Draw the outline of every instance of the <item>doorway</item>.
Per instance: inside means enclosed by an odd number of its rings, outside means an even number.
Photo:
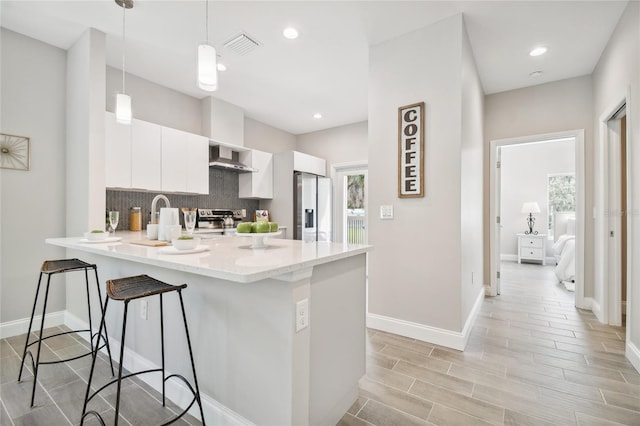
[[[627,261],[629,254],[627,219],[628,193],[627,180],[629,169],[627,154],[629,148],[627,103],[626,99],[601,117],[601,137],[598,179],[598,200],[602,210],[597,212],[596,221],[596,272],[595,295],[598,302],[594,307],[594,312],[600,321],[607,324],[618,326],[622,325],[628,307],[626,303],[629,270],[630,266]]]
[[[363,163],[350,163],[333,166],[334,196],[335,209],[334,214],[334,238],[336,242],[342,242],[352,244],[368,244],[367,224],[368,220],[367,209],[368,196],[367,165]]]
[[[570,139],[574,139],[575,147],[574,151],[575,177],[575,305],[580,308],[585,308],[587,304],[584,297],[584,214],[584,130],[571,131],[498,140],[491,141],[490,160],[490,215],[493,224],[490,228],[490,286],[486,291],[486,295],[495,296],[500,293],[501,233],[502,229],[501,204],[502,172],[501,168],[502,158],[502,149],[525,144],[540,143]],[[537,230],[547,231],[547,217],[538,217],[540,221]],[[521,205],[532,200],[521,200]]]

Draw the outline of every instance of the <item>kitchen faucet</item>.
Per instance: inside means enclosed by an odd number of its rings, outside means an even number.
[[[158,200],[163,200],[165,204],[165,207],[170,208],[170,204],[169,200],[165,195],[159,194],[152,199],[151,210],[151,223],[157,224],[158,222],[157,215],[157,211],[156,207]]]

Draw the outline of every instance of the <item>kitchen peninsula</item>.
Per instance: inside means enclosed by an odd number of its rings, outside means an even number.
[[[102,286],[107,279],[146,274],[171,284],[187,283],[188,287],[183,293],[206,420],[212,424],[228,423],[281,425],[336,424],[357,397],[359,379],[365,372],[365,281],[366,253],[371,246],[321,242],[307,243],[293,240],[267,239],[264,248],[254,249],[249,237],[221,237],[202,241],[206,251],[190,254],[166,254],[167,247],[152,247],[130,244],[143,238],[142,233],[122,231],[117,234],[123,240],[109,243],[83,243],[81,238],[49,238],[46,243],[67,248],[67,256],[97,263]],[[137,370],[160,364],[159,337],[159,307],[150,301],[147,313],[134,303],[127,324],[127,347],[134,355],[124,363],[125,368]],[[166,337],[171,344],[167,346],[167,370],[189,376],[188,356],[183,352],[185,339],[179,321],[177,300],[167,297],[164,303]],[[113,349],[118,347],[122,314],[110,309],[106,318]],[[67,310],[79,321],[86,321],[80,296],[67,292]],[[176,384],[167,390],[169,398],[179,404],[188,399],[187,393]],[[306,304],[306,321],[296,320]],[[160,388],[160,380],[149,383]]]

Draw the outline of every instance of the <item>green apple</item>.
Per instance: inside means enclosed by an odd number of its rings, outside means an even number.
[[[258,222],[257,224],[256,222],[255,232],[252,227],[252,230],[253,232],[258,233],[266,233],[270,232],[270,226],[268,222]]]
[[[251,233],[252,231],[252,227],[253,223],[251,222],[240,222],[239,224],[238,222],[236,229],[237,233]]]
[[[270,227],[270,232],[277,232],[278,230],[278,223],[276,222],[268,222]]]

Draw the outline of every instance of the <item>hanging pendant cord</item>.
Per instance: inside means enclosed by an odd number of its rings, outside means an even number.
[[[209,23],[208,18],[209,2],[210,1],[206,0],[206,40],[207,46],[209,43]]]
[[[125,20],[126,4],[123,0],[122,4],[123,14],[123,29],[122,50],[122,90],[123,94],[126,94],[125,89],[125,28],[126,30],[125,24]]]

